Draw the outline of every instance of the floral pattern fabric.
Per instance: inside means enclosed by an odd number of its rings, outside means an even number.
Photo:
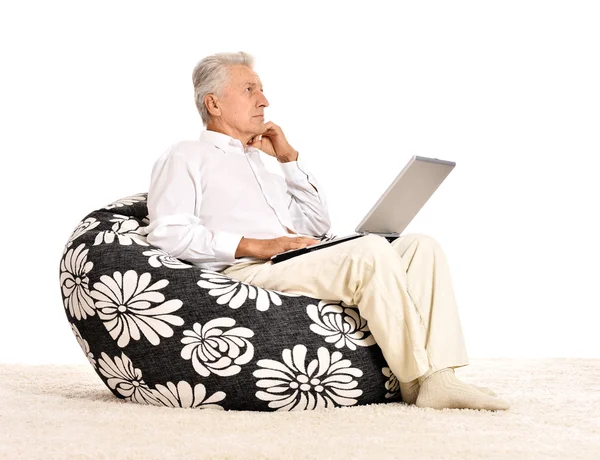
[[[60,263],[60,282],[64,309],[77,343],[97,374],[116,397],[138,403],[181,408],[270,411],[311,410],[395,401],[401,401],[399,383],[387,364],[358,308],[335,299],[319,299],[266,289],[240,282],[221,273],[194,266],[150,245],[141,230],[148,224],[146,194],[138,193],[118,200],[85,216],[67,240]]]

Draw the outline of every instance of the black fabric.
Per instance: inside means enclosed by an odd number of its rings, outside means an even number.
[[[148,244],[140,229],[148,224],[146,194],[142,193],[119,200],[91,213],[77,226],[66,245],[60,264],[61,288],[66,314],[76,338],[94,369],[114,395],[134,402],[169,406],[253,411],[302,410],[367,404],[401,400],[398,381],[391,372],[358,309],[334,299],[319,299],[267,290],[243,283],[218,272],[202,269],[171,257],[163,251]]]

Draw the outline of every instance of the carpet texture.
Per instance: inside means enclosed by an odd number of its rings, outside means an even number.
[[[467,382],[489,387],[511,403],[511,410],[495,412],[451,409],[440,410],[425,409],[394,403],[301,412],[250,412],[177,409],[138,405],[116,399],[102,383],[88,364],[65,366],[40,366],[0,364],[0,457],[14,459],[119,459],[242,458],[373,459],[600,459],[600,359],[471,359],[471,365],[456,370],[457,377]]]

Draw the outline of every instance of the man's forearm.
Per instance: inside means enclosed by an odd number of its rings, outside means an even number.
[[[293,161],[297,161],[298,157],[298,152],[294,150],[286,155],[279,156],[278,155],[277,160],[282,163],[285,163]]]
[[[295,152],[289,155],[289,156],[282,159],[277,158],[280,163],[285,163],[293,161],[297,161],[299,155],[297,151],[293,151]],[[317,193],[319,192],[313,184],[310,184]]]
[[[254,257],[256,256],[256,252],[258,245],[260,245],[262,240],[243,237],[240,241],[235,253],[235,259],[248,256]]]

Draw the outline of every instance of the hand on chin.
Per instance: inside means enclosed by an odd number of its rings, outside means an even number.
[[[285,162],[297,158],[297,154],[289,144],[286,139],[281,128],[271,121],[262,124],[262,126],[264,131],[253,136],[248,143],[248,145],[256,148],[271,156],[275,157],[280,161]]]
[[[269,155],[276,157],[275,150],[271,141],[268,137],[261,135],[267,130],[258,133],[251,138],[247,145],[256,148]]]

